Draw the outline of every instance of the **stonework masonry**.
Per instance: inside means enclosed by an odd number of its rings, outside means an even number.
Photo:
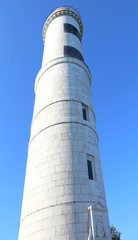
[[[83,33],[83,28],[80,16],[75,9],[67,6],[63,6],[54,10],[52,14],[48,17],[44,26],[43,34],[44,48],[42,67],[36,78],[35,85],[35,100],[30,139],[28,150],[28,156],[23,198],[18,240],[103,240],[110,240],[110,232],[106,202],[104,186],[99,152],[98,139],[95,123],[95,117],[92,104],[90,86],[91,88],[91,75],[87,65],[77,57],[68,56],[64,57],[64,46],[70,46],[78,51],[83,55],[81,42],[79,38],[72,33],[64,32],[64,22],[72,25],[79,31],[81,38]],[[88,169],[88,160],[90,164],[91,169]],[[91,172],[91,180],[88,173]]]

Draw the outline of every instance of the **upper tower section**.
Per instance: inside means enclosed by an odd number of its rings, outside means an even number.
[[[44,49],[42,67],[49,62],[57,58],[68,57],[73,57],[83,61],[83,57],[81,40],[83,33],[83,26],[80,15],[79,14],[75,9],[69,6],[63,6],[56,8],[47,18],[43,28],[43,35]]]

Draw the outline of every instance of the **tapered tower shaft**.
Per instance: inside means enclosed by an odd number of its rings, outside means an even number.
[[[44,51],[43,56],[42,67],[36,78],[35,85],[35,102],[28,153],[28,156],[23,199],[19,235],[19,240],[92,240],[110,240],[109,226],[102,171],[99,153],[98,138],[95,125],[95,117],[92,104],[90,86],[91,88],[91,75],[89,70],[84,62],[81,41],[83,30],[82,22],[80,16],[76,10],[68,6],[64,6],[56,9],[50,14],[45,23],[43,31]]]

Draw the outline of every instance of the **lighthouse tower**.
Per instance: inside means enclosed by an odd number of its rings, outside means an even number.
[[[35,100],[33,117],[31,127],[31,133],[28,151],[28,156],[23,199],[18,240],[111,240],[107,209],[104,186],[100,158],[99,153],[98,138],[95,125],[95,117],[92,104],[90,86],[91,88],[91,74],[84,60],[83,56],[81,40],[83,33],[83,25],[79,13],[71,7],[67,6],[63,6],[55,9],[48,17],[44,25],[43,32],[44,51],[43,56],[42,66],[36,78],[35,85]]]

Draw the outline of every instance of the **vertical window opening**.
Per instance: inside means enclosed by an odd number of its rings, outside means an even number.
[[[82,109],[83,113],[83,119],[86,120],[87,120],[87,118],[86,109],[84,108]]]
[[[91,180],[95,180],[96,182],[96,174],[95,165],[95,161],[94,156],[87,154],[87,159],[88,173],[88,178]]]
[[[90,160],[87,160],[88,170],[88,175],[89,179],[93,180],[92,166],[92,164]]]
[[[88,113],[88,107],[86,105],[82,105],[82,111],[83,119],[87,121],[89,120]]]

